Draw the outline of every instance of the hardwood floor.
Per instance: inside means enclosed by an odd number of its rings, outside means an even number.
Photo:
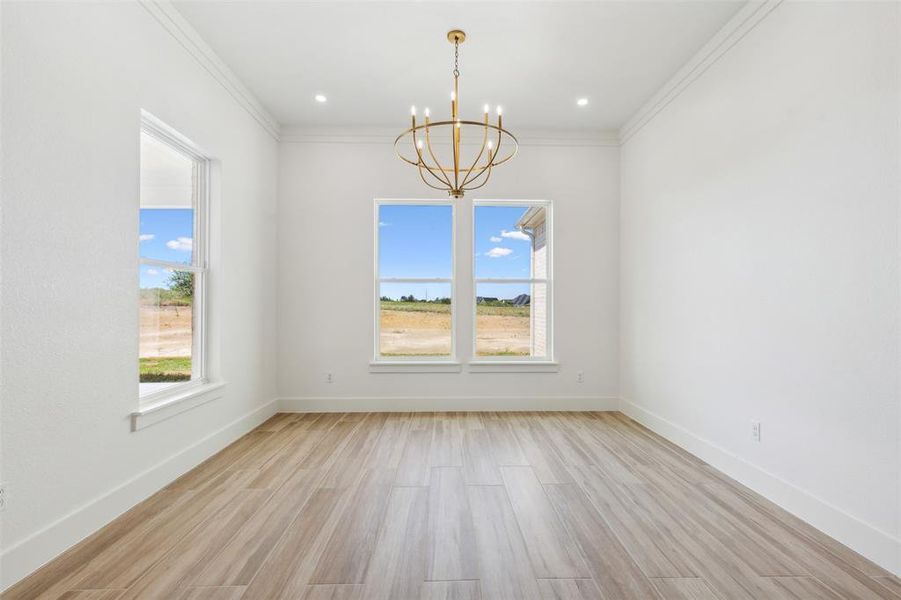
[[[901,582],[895,577],[618,413],[410,413],[331,414],[279,414],[6,592],[2,599],[118,600],[144,598],[175,600],[295,599],[300,600],[564,600],[901,599]]]

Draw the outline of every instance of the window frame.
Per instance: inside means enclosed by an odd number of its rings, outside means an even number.
[[[146,134],[175,151],[188,157],[194,162],[194,171],[192,260],[190,264],[140,257],[140,240],[136,245],[138,252],[138,271],[145,265],[194,273],[194,297],[192,305],[192,333],[191,380],[175,383],[157,391],[142,394],[140,379],[138,383],[138,408],[157,407],[163,401],[179,398],[209,384],[207,359],[208,339],[208,323],[209,233],[212,159],[186,138],[148,113],[142,112],[140,134]],[[139,215],[142,207],[139,193],[138,202]]]
[[[472,290],[471,301],[472,305],[471,338],[472,343],[470,364],[474,366],[483,365],[496,365],[500,363],[511,365],[517,364],[534,366],[555,364],[554,329],[554,246],[553,201],[544,199],[474,199],[472,203],[471,226],[471,280]],[[500,284],[529,284],[542,283],[546,286],[547,306],[547,326],[546,337],[548,350],[545,356],[535,357],[492,355],[480,356],[477,352],[477,303],[478,287],[479,283]],[[541,207],[545,209],[545,228],[547,264],[547,276],[543,278],[480,278],[476,276],[476,211],[479,206],[497,206],[502,207],[521,206],[530,208]],[[534,345],[534,333],[530,332],[530,343]]]
[[[373,254],[374,258],[373,269],[374,276],[373,295],[373,357],[371,363],[373,367],[398,365],[401,367],[419,365],[458,365],[457,352],[457,262],[456,258],[457,240],[457,209],[453,200],[420,198],[409,199],[385,198],[374,198],[373,203]],[[379,219],[380,207],[386,205],[431,206],[449,206],[451,210],[451,278],[381,278],[380,273],[380,234]],[[436,355],[412,356],[383,356],[380,352],[380,327],[381,283],[435,283],[450,284],[451,296],[450,310],[451,314],[451,343],[450,354],[446,356]]]

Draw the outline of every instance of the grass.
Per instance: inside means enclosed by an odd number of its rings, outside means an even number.
[[[178,356],[176,357],[165,357],[139,358],[139,370],[140,376],[139,381],[143,383],[154,382],[167,382],[186,381],[191,379],[191,356]]]
[[[388,310],[406,312],[422,312],[449,313],[451,309],[451,304],[419,302],[409,302],[391,301],[381,300],[381,310]],[[477,315],[509,316],[520,317],[529,317],[530,313],[530,306],[498,305],[477,305]]]

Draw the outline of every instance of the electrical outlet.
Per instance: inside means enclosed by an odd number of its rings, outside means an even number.
[[[577,374],[577,383],[582,384],[584,381],[584,373],[583,371],[579,371]]]
[[[330,384],[333,383],[333,374],[329,372],[326,377],[326,382]]]
[[[0,484],[0,512],[4,511],[7,505],[8,501],[8,484],[4,482]]]
[[[751,432],[752,440],[756,442],[761,442],[761,423],[758,421],[751,421]]]

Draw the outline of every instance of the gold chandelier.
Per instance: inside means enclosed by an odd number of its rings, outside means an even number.
[[[485,185],[490,177],[492,169],[514,157],[518,148],[517,139],[503,127],[502,109],[499,105],[496,110],[497,124],[489,123],[489,108],[486,104],[482,121],[460,120],[459,115],[459,96],[458,92],[459,66],[459,45],[465,41],[465,32],[458,30],[451,30],[446,37],[454,46],[453,90],[451,94],[451,119],[444,121],[431,121],[429,108],[425,108],[423,124],[417,125],[415,105],[411,110],[412,126],[395,139],[395,150],[401,159],[417,168],[424,183],[432,188],[447,191],[450,196],[457,198],[463,197],[465,191],[476,189]],[[480,148],[471,162],[463,161],[461,149],[464,132],[467,139],[481,140]],[[432,145],[435,138],[451,141],[451,156],[438,157]],[[408,144],[414,154],[405,155],[402,149]],[[503,145],[504,155],[500,154]]]

